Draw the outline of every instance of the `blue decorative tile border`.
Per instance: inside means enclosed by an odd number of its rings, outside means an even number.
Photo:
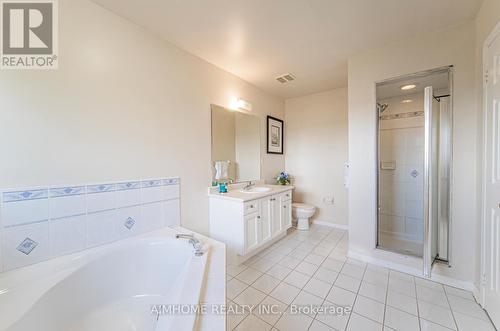
[[[116,189],[119,190],[123,190],[138,189],[141,187],[141,183],[138,181],[134,181],[136,182],[128,182],[118,183]]]
[[[115,191],[115,184],[96,184],[98,185],[93,185],[87,186],[87,192],[88,194],[99,193]]]
[[[69,187],[53,188],[49,190],[49,194],[51,198],[56,197],[70,196],[77,195],[85,194],[85,186],[76,186],[74,187]]]
[[[162,184],[162,180],[158,180],[160,179],[156,180],[150,180],[142,181],[142,187],[152,187],[161,186]]]
[[[168,179],[164,179],[162,182],[163,185],[176,185],[180,183],[180,179],[178,178],[172,178]]]
[[[5,192],[2,194],[3,200],[4,203],[8,202],[12,202],[30,200],[39,199],[43,199],[48,197],[48,190],[46,189],[36,189],[36,190],[14,191],[9,192]]]

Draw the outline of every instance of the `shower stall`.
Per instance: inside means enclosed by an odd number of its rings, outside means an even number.
[[[445,67],[376,83],[377,99],[376,109],[378,128],[378,161],[377,173],[378,195],[377,248],[423,259],[423,275],[430,276],[433,263],[438,262],[449,263],[450,259],[451,192],[452,128],[452,67]]]

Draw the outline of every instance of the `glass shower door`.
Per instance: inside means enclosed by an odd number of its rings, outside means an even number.
[[[438,237],[439,215],[439,132],[440,126],[439,105],[438,101],[434,99],[433,86],[425,87],[424,94],[424,118],[425,123],[424,130],[425,134],[424,143],[424,236],[423,259],[423,272],[426,277],[431,277],[431,272],[432,266],[438,254]]]

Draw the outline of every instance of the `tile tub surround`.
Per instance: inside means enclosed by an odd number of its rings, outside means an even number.
[[[0,221],[0,272],[40,262],[52,258],[72,253],[164,227],[180,225],[180,178],[162,178],[154,179],[112,182],[97,184],[4,190],[1,192]]]
[[[241,265],[227,265],[227,304],[233,308],[233,313],[227,315],[227,330],[315,331],[320,330],[341,331],[345,330],[356,331],[455,330],[461,331],[482,330],[495,331],[488,317],[474,299],[472,293],[392,270],[347,258],[348,232],[313,224],[308,232],[293,230],[289,235]],[[291,304],[298,306],[352,306],[352,312],[342,317],[325,313],[291,314]],[[257,309],[240,313],[244,304],[276,307],[277,313],[264,314]],[[233,307],[240,307],[239,312]]]

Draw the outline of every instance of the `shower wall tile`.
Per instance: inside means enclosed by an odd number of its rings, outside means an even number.
[[[164,178],[88,185],[62,186],[47,188],[30,188],[23,190],[6,190],[1,193],[0,216],[0,272],[6,271],[111,242],[167,226],[180,226],[180,178]]]
[[[381,207],[380,212],[380,230],[401,239],[420,240],[422,236],[423,208],[422,202],[423,196],[423,159],[424,155],[423,146],[423,121],[421,117],[381,121],[380,146],[380,160],[387,162],[394,162],[397,167],[393,170],[380,170],[380,177],[379,190]]]

